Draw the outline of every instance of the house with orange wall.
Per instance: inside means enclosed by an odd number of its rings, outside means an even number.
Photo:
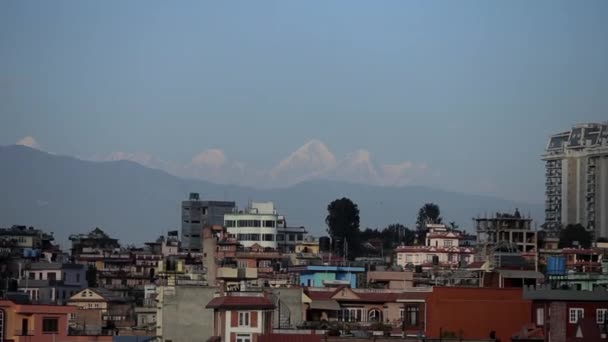
[[[112,341],[112,336],[84,336],[70,335],[68,325],[69,318],[76,313],[76,307],[72,306],[45,305],[31,304],[18,304],[8,300],[0,300],[0,341],[6,342],[10,341],[17,342],[51,342],[58,341],[73,342],[88,341],[92,342],[99,341],[108,342]]]

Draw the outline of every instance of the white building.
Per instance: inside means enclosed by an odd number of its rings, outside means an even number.
[[[608,122],[604,123],[592,123],[576,125],[571,130],[551,136],[543,159],[546,163],[546,229],[556,233],[562,225],[579,223],[595,234],[595,238],[608,237],[608,203]]]
[[[461,262],[468,263],[473,262],[475,252],[474,248],[468,247],[460,247],[460,240],[464,238],[461,233],[457,231],[450,231],[443,225],[429,224],[424,246],[401,246],[396,249],[396,264],[402,267],[422,266],[425,267],[437,266],[450,267],[457,267]]]
[[[257,244],[265,248],[281,249],[285,251],[293,251],[297,243],[303,241],[306,231],[304,227],[288,227],[284,216],[278,214],[273,202],[252,202],[246,210],[242,211],[238,211],[224,215],[224,225],[229,235],[235,238],[245,247],[250,247]]]

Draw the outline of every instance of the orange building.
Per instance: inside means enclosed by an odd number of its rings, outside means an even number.
[[[70,315],[76,314],[76,307],[70,306],[44,305],[17,304],[8,300],[0,300],[0,341],[27,342],[41,342],[64,341],[69,342],[88,341],[92,342],[99,341],[112,341],[112,336],[77,336],[69,334],[68,322]]]
[[[483,339],[489,338],[493,331],[495,336],[502,341],[507,341],[531,319],[531,301],[523,299],[521,288],[498,289],[494,288],[435,287],[427,299],[429,310],[428,314],[426,335],[431,338],[435,338],[441,335],[473,339]]]

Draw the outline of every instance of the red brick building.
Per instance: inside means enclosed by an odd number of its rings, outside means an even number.
[[[492,332],[503,342],[507,341],[528,322],[531,315],[531,301],[522,298],[522,289],[470,288],[446,287],[435,287],[427,299],[428,308],[427,319],[426,336],[430,338],[438,338],[442,334],[450,334],[466,339],[484,339],[489,338]]]

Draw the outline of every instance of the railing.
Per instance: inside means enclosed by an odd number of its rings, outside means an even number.
[[[17,336],[34,336],[34,330],[27,330],[19,329],[15,331],[14,335]]]

